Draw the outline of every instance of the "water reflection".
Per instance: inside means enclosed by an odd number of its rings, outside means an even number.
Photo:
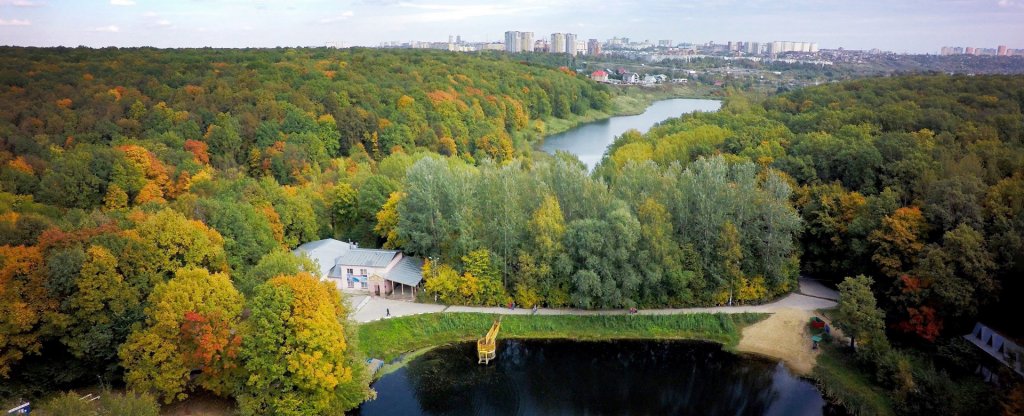
[[[529,341],[506,340],[500,343],[498,359],[487,367],[476,364],[475,343],[465,343],[436,349],[413,361],[405,368],[382,378],[374,387],[378,392],[378,399],[363,405],[359,412],[364,415],[570,415],[685,414],[720,415],[821,415],[825,404],[817,390],[808,382],[794,377],[783,367],[775,362],[734,355],[714,344],[691,342],[622,341],[616,342]]]

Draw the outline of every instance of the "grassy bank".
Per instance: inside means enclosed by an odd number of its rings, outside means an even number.
[[[552,118],[544,120],[545,128],[544,134],[547,136],[561,133],[584,124],[609,118],[615,116],[634,115],[643,113],[653,102],[666,99],[679,98],[710,99],[721,99],[711,94],[711,87],[700,85],[689,85],[672,84],[648,87],[611,85],[613,93],[611,109],[607,112],[592,110],[583,115],[571,114],[568,119]]]
[[[812,372],[812,377],[817,381],[824,396],[829,400],[845,407],[850,413],[860,415],[876,415],[885,416],[894,414],[893,405],[886,392],[872,382],[871,375],[863,373],[857,366],[852,355],[843,351],[837,345],[823,345],[822,352],[818,357],[816,366]]]
[[[603,315],[597,316],[553,315],[508,315],[503,317],[499,338],[568,339],[595,340],[618,339],[691,339],[717,342],[731,348],[738,342],[742,328],[764,318],[766,314],[681,314],[677,315]],[[454,342],[475,340],[485,334],[496,316],[488,314],[462,313],[437,313],[396,318],[363,324],[358,329],[359,345],[367,356],[390,361],[403,353]]]

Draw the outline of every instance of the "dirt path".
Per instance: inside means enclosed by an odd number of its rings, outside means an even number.
[[[741,339],[737,347],[739,351],[761,355],[782,360],[795,373],[799,375],[809,375],[815,364],[819,350],[812,350],[810,335],[806,329],[806,325],[809,319],[813,315],[813,311],[789,308],[777,309],[774,314],[759,322],[743,329]]]

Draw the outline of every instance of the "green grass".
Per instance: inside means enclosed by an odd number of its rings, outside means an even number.
[[[828,400],[840,404],[853,414],[860,415],[894,415],[893,404],[886,392],[872,382],[871,376],[863,372],[856,364],[852,355],[835,345],[823,344],[822,351],[817,360],[817,364],[812,372],[812,377],[817,380],[822,391]]]
[[[765,318],[765,314],[682,314],[678,315],[601,315],[587,316],[565,315],[508,315],[503,317],[499,338],[604,340],[615,339],[684,339],[703,340],[721,343],[728,348],[734,347],[739,339],[742,328]],[[389,363],[403,353],[455,342],[476,340],[487,332],[496,316],[488,314],[466,313],[439,313],[402,317],[362,324],[358,329],[359,345],[367,357],[380,358]]]

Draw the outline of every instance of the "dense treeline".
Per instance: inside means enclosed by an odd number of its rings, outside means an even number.
[[[198,390],[236,398],[243,414],[324,414],[351,408],[371,394],[358,351],[348,345],[345,308],[337,291],[306,273],[320,269],[286,251],[304,242],[333,236],[377,245],[378,213],[403,185],[406,169],[425,153],[438,153],[467,164],[503,163],[530,152],[530,142],[545,132],[545,120],[607,109],[610,95],[604,88],[564,71],[540,68],[499,59],[426,51],[299,49],[256,50],[54,49],[3,48],[0,56],[0,301],[0,395],[37,394],[79,382],[118,381],[170,403]]]
[[[613,183],[638,165],[654,163],[664,170],[680,162],[691,167],[712,155],[725,154],[783,172],[794,188],[792,203],[798,209],[804,228],[800,237],[802,273],[837,282],[845,276],[865,275],[844,283],[844,296],[860,306],[837,318],[870,346],[860,355],[879,383],[892,390],[898,410],[915,415],[938,411],[956,414],[992,414],[994,403],[972,378],[957,379],[975,370],[975,349],[960,338],[980,318],[1013,336],[1021,336],[1015,304],[1022,288],[1019,278],[1024,263],[1024,78],[1004,76],[978,77],[929,76],[863,80],[801,90],[754,103],[734,96],[718,114],[697,114],[664,122],[646,134],[626,134],[613,145],[595,173]],[[895,339],[906,350],[891,347],[887,338]],[[936,356],[937,360],[916,356],[912,350]]]
[[[461,276],[442,266],[428,271],[427,289],[457,303],[503,304],[511,296],[518,304],[599,308],[673,306],[759,301],[795,288],[797,268],[794,239],[799,229],[799,216],[789,203],[790,185],[774,170],[760,170],[752,163],[720,157],[704,159],[683,169],[677,164],[663,170],[651,163],[633,166],[609,185],[588,175],[585,167],[569,154],[541,162],[470,166],[456,159],[423,158],[408,169],[403,191],[395,205],[397,219],[393,230],[380,230],[395,237],[389,243],[470,271]]]

